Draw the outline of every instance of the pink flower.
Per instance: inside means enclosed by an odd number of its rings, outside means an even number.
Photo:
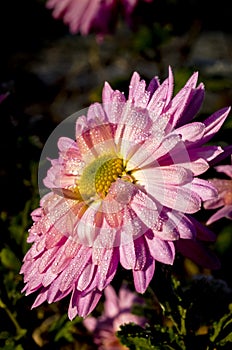
[[[130,22],[131,15],[138,2],[138,0],[85,0],[48,0],[46,5],[48,9],[53,9],[52,13],[54,18],[63,18],[64,23],[68,25],[71,33],[75,34],[79,32],[83,35],[87,34],[91,31],[95,32],[100,35],[110,33],[113,31],[120,9],[128,22]],[[144,0],[143,1],[149,2],[153,0]]]
[[[98,350],[124,350],[129,349],[122,345],[119,340],[116,336],[116,332],[119,330],[121,325],[132,322],[141,326],[144,326],[147,320],[143,317],[132,314],[132,307],[137,304],[142,304],[142,301],[133,293],[124,286],[120,288],[118,297],[111,285],[108,285],[104,292],[105,296],[104,309],[102,315],[98,318],[91,317],[87,317],[84,321],[84,325],[89,331],[93,333],[94,339],[95,344],[98,346]]]
[[[201,209],[201,202],[215,197],[216,190],[213,185],[197,176],[205,172],[209,167],[208,162],[224,151],[218,146],[202,146],[217,133],[231,109],[226,107],[214,113],[203,122],[191,121],[201,106],[204,94],[203,83],[196,86],[198,74],[194,73],[177,95],[173,97],[173,74],[169,68],[169,76],[161,85],[155,76],[146,89],[146,84],[135,71],[130,82],[128,100],[120,91],[112,89],[107,82],[103,89],[102,98],[103,104],[95,103],[89,107],[87,115],[79,117],[76,122],[76,141],[66,137],[61,137],[58,142],[59,158],[51,161],[51,166],[44,181],[45,186],[51,190],[41,200],[40,207],[32,213],[34,223],[30,231],[28,242],[34,243],[26,255],[21,271],[24,275],[26,295],[38,291],[38,295],[33,306],[37,306],[46,300],[50,303],[61,299],[72,293],[68,313],[71,320],[78,314],[84,317],[94,309],[104,290],[114,277],[119,263],[126,269],[132,270],[136,292],[142,293],[146,290],[154,274],[156,261],[166,264],[173,264],[175,256],[175,248],[198,263],[213,268],[218,263],[205,248],[203,241],[215,240],[214,234],[194,219],[192,215]]]
[[[214,185],[218,192],[218,195],[215,196],[215,198],[206,201],[204,204],[205,209],[214,209],[222,207],[222,208],[212,215],[207,222],[208,225],[224,217],[229,218],[227,219],[232,219],[232,165],[221,165],[214,168],[219,172],[221,172],[227,175],[231,179],[211,179],[210,182]]]

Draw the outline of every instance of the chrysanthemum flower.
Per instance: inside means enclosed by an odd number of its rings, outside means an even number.
[[[200,210],[202,202],[215,196],[215,188],[207,181],[197,177],[209,168],[208,162],[223,151],[219,146],[202,146],[215,135],[228,115],[230,108],[224,108],[214,113],[203,122],[191,121],[200,108],[204,94],[203,83],[196,86],[198,74],[194,73],[177,95],[173,98],[173,74],[169,68],[169,76],[161,85],[155,76],[146,89],[146,84],[135,71],[130,82],[128,99],[118,90],[114,91],[107,82],[103,88],[102,103],[95,103],[89,107],[87,115],[79,117],[76,122],[76,140],[61,136],[58,142],[59,158],[51,161],[51,166],[44,181],[45,186],[51,190],[41,200],[40,207],[32,213],[34,223],[30,231],[28,242],[34,243],[25,257],[21,271],[24,275],[26,293],[39,292],[33,307],[37,306],[46,300],[50,303],[61,299],[71,293],[71,297],[68,314],[71,320],[77,315],[86,316],[92,311],[98,302],[104,289],[113,279],[119,263],[125,268],[132,271],[136,291],[143,294],[155,273],[155,260],[165,264],[173,264],[175,256],[175,248],[198,263],[212,268],[217,264],[206,251],[202,241],[215,239],[214,235],[190,215]]]
[[[214,185],[218,192],[218,195],[214,198],[210,200],[208,200],[204,203],[204,207],[207,209],[214,209],[221,208],[208,219],[207,223],[208,225],[220,219],[226,217],[224,218],[232,219],[232,165],[221,165],[216,167],[215,166],[216,171],[223,173],[229,177],[230,179],[212,179],[208,180]]]
[[[137,304],[142,306],[142,300],[134,293],[133,293],[123,285],[120,289],[118,296],[115,291],[111,285],[106,287],[104,292],[105,296],[104,308],[103,312],[101,316],[97,318],[93,317],[87,317],[84,321],[84,325],[89,331],[93,333],[94,343],[98,346],[98,350],[124,350],[128,349],[126,346],[122,345],[118,338],[116,336],[116,332],[119,331],[121,325],[132,322],[140,326],[144,326],[146,322],[145,318],[132,313],[132,308]]]
[[[131,15],[139,0],[86,0],[78,1],[80,0],[48,0],[46,4],[47,8],[53,10],[52,14],[54,18],[62,18],[65,24],[69,25],[70,32],[74,34],[79,32],[83,35],[85,35],[92,31],[99,35],[103,35],[109,33],[111,33],[115,26],[119,13],[121,12],[127,21],[130,22]],[[153,0],[144,0],[143,1],[149,2]]]

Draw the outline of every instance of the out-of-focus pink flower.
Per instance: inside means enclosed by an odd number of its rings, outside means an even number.
[[[209,181],[214,185],[218,192],[218,194],[213,199],[209,200],[207,200],[204,204],[205,209],[216,209],[222,207],[222,208],[212,215],[207,222],[208,225],[224,217],[229,218],[227,219],[232,219],[232,165],[223,165],[215,167],[216,171],[226,174],[231,179],[210,179]]]
[[[103,104],[95,103],[89,107],[87,115],[79,117],[76,122],[76,140],[61,136],[58,142],[59,158],[51,161],[51,166],[44,181],[45,186],[51,190],[41,200],[40,207],[32,213],[34,223],[30,231],[28,242],[34,243],[25,256],[21,271],[24,275],[26,295],[38,290],[39,294],[33,306],[37,306],[46,300],[50,303],[61,299],[71,293],[71,297],[68,314],[71,320],[78,314],[84,317],[94,309],[100,298],[103,291],[115,276],[119,262],[125,269],[132,270],[136,292],[142,293],[146,290],[154,274],[156,261],[166,264],[173,264],[175,256],[175,248],[198,263],[214,269],[217,263],[201,242],[215,239],[214,234],[198,222],[190,215],[200,210],[202,202],[214,197],[216,192],[215,188],[207,181],[197,177],[209,168],[208,162],[223,151],[220,146],[202,146],[217,133],[229,112],[230,108],[221,109],[210,116],[203,122],[190,122],[195,116],[201,106],[204,94],[204,88],[202,82],[197,86],[198,73],[194,73],[180,91],[173,97],[174,78],[170,67],[168,77],[161,85],[157,77],[153,78],[147,88],[145,83],[135,71],[130,82],[128,99],[120,91],[112,89],[107,82],[103,89],[102,98]]]
[[[130,23],[130,18],[133,11],[137,4],[140,0],[69,0],[48,0],[46,5],[48,9],[53,9],[52,13],[54,18],[62,18],[65,24],[69,25],[70,32],[74,34],[79,32],[83,35],[85,35],[92,31],[99,35],[103,35],[112,32],[115,26],[119,13],[122,13],[128,23]],[[150,2],[153,0],[143,0],[142,1]]]
[[[122,345],[119,340],[116,336],[116,332],[119,330],[121,325],[132,322],[138,325],[144,326],[147,320],[143,317],[132,314],[132,308],[137,304],[141,304],[142,300],[134,293],[133,293],[124,286],[120,288],[118,297],[115,291],[111,285],[106,287],[104,292],[105,296],[104,309],[102,315],[98,318],[88,317],[83,321],[85,326],[89,331],[93,333],[94,341],[97,346],[98,346],[98,350],[124,350],[129,349]]]

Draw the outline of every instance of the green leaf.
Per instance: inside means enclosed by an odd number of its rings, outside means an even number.
[[[77,317],[72,321],[67,320],[67,315],[65,314],[60,318],[55,321],[52,325],[49,330],[51,332],[55,332],[55,336],[54,338],[55,342],[57,342],[61,339],[64,339],[69,342],[73,342],[74,339],[73,334],[76,332],[75,325],[82,322],[82,318],[81,317]]]
[[[216,344],[220,346],[224,346],[226,343],[231,342],[232,342],[232,312],[231,312],[228,314],[223,316],[214,326],[214,331],[213,335],[211,335],[210,339],[212,343]]]
[[[7,247],[5,248],[3,248],[0,253],[0,257],[2,265],[8,269],[14,270],[17,271],[20,269],[21,264],[19,260],[15,255],[11,249]]]

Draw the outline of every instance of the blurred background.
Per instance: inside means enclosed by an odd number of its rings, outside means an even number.
[[[0,349],[32,350],[37,349],[48,349],[52,346],[56,349],[97,349],[79,318],[71,322],[66,318],[68,299],[52,305],[45,304],[37,309],[30,310],[35,296],[24,297],[21,293],[23,286],[22,277],[19,272],[23,257],[29,246],[26,242],[27,231],[31,224],[30,212],[39,205],[37,178],[38,164],[43,147],[50,134],[59,123],[69,116],[96,101],[101,101],[101,91],[105,80],[114,88],[123,91],[127,94],[130,77],[135,70],[148,82],[155,74],[159,76],[161,81],[167,77],[169,64],[172,68],[175,78],[175,90],[179,90],[194,71],[199,71],[199,80],[205,84],[206,96],[198,118],[202,118],[225,106],[232,105],[232,33],[230,1],[213,2],[209,0],[155,0],[151,3],[139,3],[133,16],[133,25],[131,29],[120,16],[115,31],[112,35],[106,35],[103,41],[98,42],[94,33],[85,36],[70,34],[68,27],[60,20],[54,19],[42,0],[5,0],[1,2],[0,19],[1,46],[0,63],[0,94],[8,94],[0,105],[0,140],[1,158],[0,167],[1,205],[0,212],[1,220],[0,261]],[[198,274],[209,275],[225,282],[227,293],[232,287],[231,265],[232,243],[232,223],[227,219],[222,219],[210,227],[217,235],[217,241],[212,248],[220,258],[222,266],[218,271],[205,271],[187,260],[179,258],[173,268],[187,280]],[[231,144],[232,115],[212,142],[225,146]],[[212,213],[203,210],[197,217],[205,223]],[[218,176],[212,168],[204,177]],[[223,160],[223,164],[231,164],[230,156]],[[224,310],[222,305],[212,317],[218,318],[219,309]],[[215,303],[219,300],[215,293]]]

